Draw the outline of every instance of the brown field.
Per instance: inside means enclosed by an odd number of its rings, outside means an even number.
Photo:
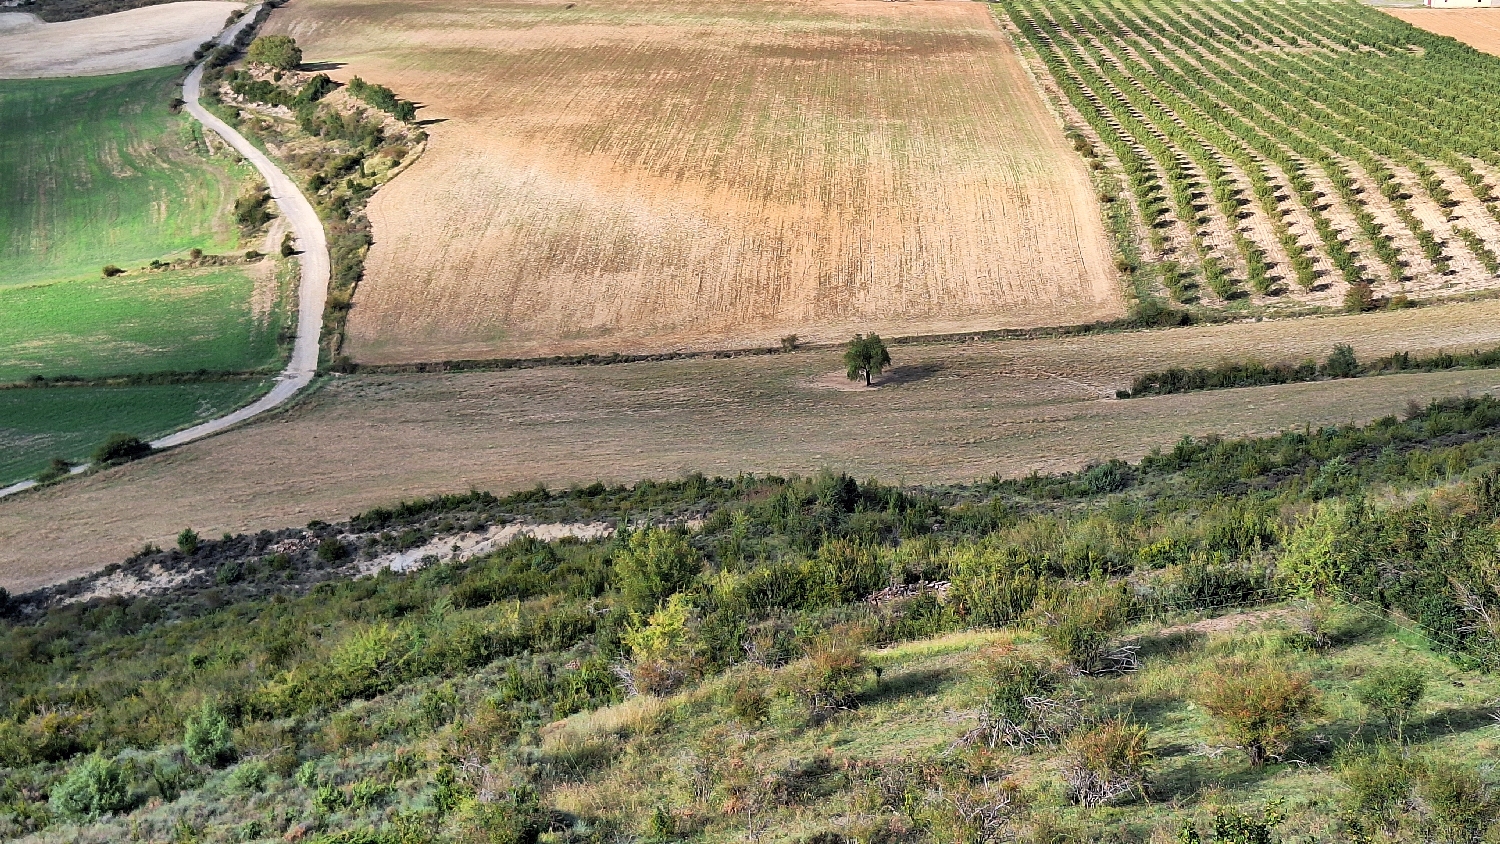
[[[208,535],[331,520],[398,499],[474,487],[502,492],[533,486],[672,477],[695,470],[711,474],[812,472],[826,466],[893,482],[945,482],[1073,468],[1108,457],[1134,458],[1186,435],[1268,433],[1292,427],[1360,421],[1403,411],[1408,402],[1468,392],[1500,391],[1500,370],[1407,375],[1119,401],[1106,398],[1146,366],[1199,365],[1256,354],[1269,362],[1323,356],[1335,342],[1350,342],[1365,357],[1400,350],[1464,349],[1500,345],[1500,300],[1399,312],[1041,340],[896,346],[890,382],[876,390],[849,390],[832,349],[773,356],[450,375],[354,376],[334,379],[288,412],[142,462],[0,502],[0,586],[16,590],[62,579],[122,558],[148,541],[165,546],[186,525]]]
[[[190,59],[196,47],[222,30],[229,13],[244,7],[244,3],[207,0],[187,0],[77,20],[48,23],[30,14],[0,10],[0,78],[29,78],[103,75],[180,64]]]
[[[1484,52],[1500,55],[1500,9],[1485,8],[1465,9],[1387,8],[1386,12],[1408,23],[1436,34],[1451,37]]]
[[[267,31],[293,33],[311,61],[344,62],[332,75],[381,82],[421,104],[433,138],[424,156],[369,204],[376,239],[349,323],[349,352],[367,362],[770,345],[787,332],[820,341],[867,329],[901,335],[1092,321],[1121,315],[1123,304],[1094,192],[1085,169],[985,4],[950,0],[702,0],[600,0],[576,3],[507,0],[478,6],[453,0],[299,0],[274,14]]]

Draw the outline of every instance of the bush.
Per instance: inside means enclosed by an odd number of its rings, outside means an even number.
[[[257,793],[263,790],[267,779],[268,771],[266,764],[258,760],[243,763],[233,769],[227,779],[227,783],[231,789],[244,793]]]
[[[622,641],[631,658],[622,675],[632,694],[667,694],[691,679],[696,679],[704,668],[705,662],[696,613],[691,601],[685,594],[679,593],[671,596],[666,603],[650,616],[645,625],[633,626],[624,633]]]
[[[108,465],[123,463],[140,459],[150,455],[153,450],[149,444],[136,436],[124,433],[112,433],[93,453],[93,462]]]
[[[1029,749],[1043,743],[1050,744],[1059,740],[1072,730],[1079,716],[1079,701],[1058,694],[1064,679],[1049,665],[1039,660],[1026,658],[1009,646],[987,651],[982,662],[981,681],[987,690],[980,712],[980,726],[969,738],[983,738],[992,749],[999,743],[1015,749]]]
[[[1442,840],[1464,842],[1481,840],[1500,812],[1494,789],[1473,770],[1450,762],[1433,761],[1418,772],[1416,794],[1427,814],[1428,840]]]
[[[1234,660],[1217,665],[1196,696],[1197,702],[1219,721],[1225,737],[1246,752],[1252,768],[1259,769],[1270,759],[1279,759],[1291,746],[1304,722],[1320,711],[1319,697],[1308,676],[1278,666]]]
[[[1360,281],[1350,284],[1343,301],[1345,310],[1351,313],[1359,313],[1373,310],[1375,306],[1373,288],[1368,282]]]
[[[186,528],[177,536],[177,544],[178,548],[183,554],[191,556],[197,552],[200,546],[201,542],[199,535],[190,528]]]
[[[76,822],[91,821],[103,815],[126,810],[131,804],[128,784],[123,769],[115,762],[96,753],[89,756],[69,773],[52,791],[49,802],[51,809],[65,819]]]
[[[1117,717],[1079,734],[1069,741],[1062,771],[1070,801],[1083,806],[1100,806],[1136,798],[1145,799],[1147,795],[1147,770],[1154,757],[1149,749],[1148,729],[1144,726]]]
[[[1361,703],[1381,716],[1386,722],[1392,736],[1399,740],[1403,739],[1405,723],[1411,711],[1424,695],[1426,687],[1426,677],[1420,669],[1406,665],[1380,666],[1371,671],[1355,685],[1355,695]]]
[[[1220,844],[1273,844],[1276,840],[1274,830],[1287,818],[1277,802],[1264,808],[1259,818],[1232,806],[1215,808],[1212,816],[1210,837],[1204,838],[1191,821],[1186,821],[1180,829],[1177,840],[1178,844],[1206,844],[1211,841]]]
[[[341,562],[349,557],[349,549],[338,537],[326,537],[318,543],[316,554],[319,560],[326,564],[331,564]]]
[[[236,754],[227,717],[212,701],[205,701],[199,710],[187,719],[185,727],[184,749],[189,759],[195,764],[218,767],[233,760]]]
[[[1063,657],[1084,673],[1094,673],[1122,666],[1122,657],[1110,649],[1112,635],[1127,622],[1131,597],[1120,587],[1084,588],[1080,587],[1053,598],[1040,607],[1035,623],[1041,636]]]
[[[1324,374],[1332,378],[1351,378],[1357,376],[1360,370],[1356,356],[1352,347],[1346,344],[1336,344],[1322,368]]]
[[[300,66],[302,59],[302,52],[292,37],[279,35],[257,37],[252,43],[247,52],[247,60],[254,63],[263,64],[281,70],[293,70]]]
[[[788,693],[805,708],[811,720],[820,720],[837,711],[852,709],[868,678],[868,667],[858,647],[850,644],[837,644],[831,641],[821,641],[813,646],[806,660],[789,668],[786,682]]]
[[[1335,774],[1348,790],[1346,800],[1350,815],[1364,830],[1377,826],[1393,831],[1407,809],[1418,766],[1410,757],[1388,745],[1370,747],[1351,745],[1340,750],[1334,766]]]
[[[126,271],[118,266],[110,264],[103,267],[102,272],[103,277],[108,278],[112,278],[124,274]]]
[[[661,528],[648,528],[631,534],[625,542],[625,547],[615,555],[614,568],[616,582],[628,609],[643,613],[651,611],[664,599],[689,587],[702,571],[702,561],[679,531]]]

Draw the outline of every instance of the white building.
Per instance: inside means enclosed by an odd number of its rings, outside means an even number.
[[[1479,8],[1500,7],[1500,0],[1424,0],[1424,6],[1434,8]]]

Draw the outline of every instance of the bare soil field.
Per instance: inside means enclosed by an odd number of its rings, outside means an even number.
[[[198,45],[221,31],[229,14],[244,7],[244,3],[209,0],[189,0],[113,13],[96,17],[47,24],[32,14],[12,12],[0,13],[0,78],[32,78],[105,75],[185,63]]]
[[[1385,12],[1415,26],[1436,34],[1451,37],[1479,50],[1500,56],[1500,9],[1483,8],[1465,9],[1384,8]]]
[[[358,361],[378,363],[570,353],[773,345],[788,332],[821,341],[865,330],[909,334],[1086,322],[1119,316],[1124,307],[1089,175],[985,5],[939,0],[889,3],[875,0],[607,0],[573,3],[509,0],[477,6],[452,0],[299,0],[273,14],[266,31],[294,34],[310,62],[342,63],[331,75],[379,82],[422,104],[432,138],[424,157],[370,201],[375,241],[349,322],[349,350]]]
[[[1258,354],[1267,363],[1325,356],[1333,343],[1348,342],[1363,356],[1500,345],[1500,300],[1398,312],[1023,341],[938,343],[892,347],[896,367],[878,389],[835,390],[838,351],[816,350],[776,356],[440,375],[352,376],[333,379],[293,408],[239,429],[131,465],[0,502],[0,586],[15,590],[57,581],[121,559],[148,541],[165,546],[187,525],[207,535],[330,520],[404,498],[475,488],[504,492],[533,486],[675,477],[692,470],[712,474],[813,472],[825,466],[892,482],[942,482],[1070,469],[1110,457],[1135,458],[1191,434],[1264,434],[1299,426],[1359,422],[1403,411],[1409,402],[1457,394],[1500,391],[1500,370],[1403,375],[1118,401],[1107,397],[1147,366],[1201,365]]]

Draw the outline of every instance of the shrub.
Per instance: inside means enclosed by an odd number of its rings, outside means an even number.
[[[705,662],[696,612],[688,595],[677,593],[651,615],[646,624],[633,626],[621,637],[628,651],[631,659],[619,671],[631,694],[667,694],[701,673]]]
[[[52,791],[49,802],[51,809],[65,819],[76,822],[89,821],[104,815],[127,809],[131,803],[127,781],[122,766],[96,753],[89,756],[69,773]]]
[[[1078,700],[1059,695],[1063,680],[1051,666],[1039,660],[1026,658],[1009,646],[987,651],[982,662],[981,681],[986,688],[985,698],[980,711],[980,726],[968,738],[982,738],[992,748],[999,744],[1019,749],[1029,749],[1043,743],[1052,744],[1072,730],[1079,716]]]
[[[1363,829],[1378,826],[1392,831],[1407,810],[1408,800],[1415,781],[1418,765],[1410,757],[1388,745],[1371,746],[1351,745],[1340,750],[1333,771],[1348,790],[1345,798],[1350,814]]]
[[[748,682],[741,682],[733,691],[730,702],[730,710],[734,717],[746,726],[755,726],[765,721],[769,716],[769,699],[761,688]]]
[[[1214,808],[1210,829],[1210,837],[1204,838],[1192,821],[1185,821],[1179,832],[1177,839],[1178,844],[1206,844],[1211,841],[1220,844],[1273,844],[1277,840],[1274,831],[1287,817],[1277,802],[1265,807],[1258,817],[1231,806]]]
[[[236,753],[232,740],[228,718],[212,701],[205,701],[198,711],[187,719],[185,728],[184,749],[189,759],[196,764],[218,767],[234,759]]]
[[[1349,378],[1357,376],[1360,370],[1356,356],[1352,347],[1346,344],[1336,344],[1322,368],[1324,374],[1332,378]]]
[[[289,232],[284,235],[279,251],[282,257],[285,258],[296,254],[295,242],[294,235]]]
[[[316,552],[318,559],[327,564],[331,564],[343,561],[349,557],[349,549],[338,537],[326,537],[319,542]]]
[[[1433,833],[1427,840],[1480,841],[1500,812],[1494,789],[1473,770],[1450,762],[1432,761],[1418,772],[1416,794],[1428,817],[1428,825]]]
[[[648,528],[631,534],[625,542],[625,547],[615,555],[614,568],[616,582],[627,607],[637,612],[650,612],[662,600],[689,587],[702,571],[702,561],[679,531],[661,528]]]
[[[1196,694],[1197,702],[1218,720],[1226,738],[1246,752],[1252,768],[1261,768],[1268,759],[1279,758],[1288,750],[1305,721],[1320,711],[1318,694],[1307,675],[1293,672],[1279,666],[1234,660],[1218,664]]]
[[[466,800],[459,806],[455,825],[457,829],[456,841],[462,844],[536,844],[544,825],[545,815],[539,807],[535,793],[528,787],[513,789],[503,798],[485,802],[475,799]]]
[[[1375,306],[1373,288],[1368,282],[1358,281],[1350,284],[1343,301],[1345,310],[1351,313],[1358,313],[1373,310]]]
[[[1420,669],[1406,665],[1380,666],[1371,671],[1355,685],[1355,695],[1361,703],[1381,716],[1386,722],[1392,736],[1399,740],[1403,739],[1405,723],[1412,710],[1424,695],[1426,687],[1426,677]]]
[[[153,450],[149,444],[136,436],[124,433],[113,433],[94,451],[93,458],[94,463],[109,465],[122,463],[140,459],[150,455]]]
[[[103,267],[102,272],[103,277],[108,278],[112,278],[124,274],[126,271],[118,266],[110,264]]]
[[[1113,634],[1127,622],[1131,599],[1121,586],[1120,587],[1078,588],[1054,597],[1039,608],[1035,622],[1041,636],[1063,657],[1084,673],[1094,673],[1122,666],[1122,656],[1113,652],[1110,647]]]
[[[199,535],[190,528],[186,528],[177,536],[177,544],[178,548],[183,554],[191,556],[197,552],[200,546],[201,542]]]
[[[1148,728],[1117,717],[1073,737],[1068,743],[1062,771],[1070,801],[1083,806],[1099,806],[1147,796],[1147,770],[1154,757],[1149,749]]]
[[[269,66],[281,70],[294,70],[302,63],[302,52],[292,37],[279,35],[256,37],[247,51],[248,61]]]
[[[810,720],[819,720],[837,711],[851,709],[867,681],[868,667],[858,647],[850,644],[838,644],[826,640],[815,643],[806,660],[789,668],[786,682],[788,693],[807,710]]]
[[[241,763],[231,771],[227,779],[228,786],[233,790],[245,793],[254,793],[262,791],[267,780],[268,770],[266,764],[258,760]]]

